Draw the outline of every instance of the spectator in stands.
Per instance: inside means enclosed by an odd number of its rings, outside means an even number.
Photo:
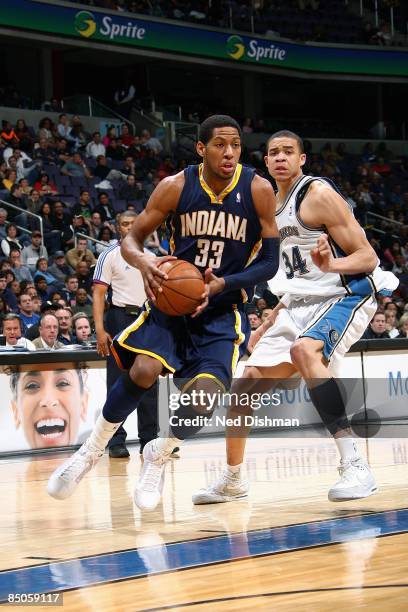
[[[6,346],[10,347],[14,346],[15,347],[24,348],[27,350],[35,350],[35,347],[31,341],[23,337],[22,323],[19,315],[11,313],[4,315],[3,324],[3,334],[6,339]]]
[[[75,274],[72,274],[67,277],[65,283],[65,287],[61,291],[63,297],[66,301],[69,306],[76,306],[76,293],[78,289],[79,285],[78,278]]]
[[[386,329],[386,321],[384,313],[378,310],[373,317],[368,327],[364,333],[361,339],[375,339],[388,338],[390,337]]]
[[[66,139],[60,139],[56,144],[55,148],[57,164],[60,166],[62,166],[70,160],[71,158],[69,150],[68,143]]]
[[[130,134],[128,125],[127,124],[123,124],[120,136],[120,140],[121,140],[123,146],[127,148],[131,147],[134,143],[135,139],[135,137]]]
[[[25,179],[21,179],[18,181],[18,185],[24,197],[27,198],[30,194],[33,188],[30,184],[29,185],[28,179],[24,178]]]
[[[34,184],[34,189],[38,191],[41,196],[50,196],[57,195],[58,191],[56,185],[51,182],[47,173],[43,172],[40,176],[39,180]]]
[[[90,267],[86,260],[78,261],[75,271],[78,281],[78,287],[86,289],[87,293],[91,295],[91,291],[93,275],[90,271]]]
[[[97,164],[93,171],[94,176],[101,179],[101,181],[102,181],[107,179],[109,174],[110,174],[110,169],[107,165],[107,162],[105,154],[101,154],[97,156],[96,161],[97,159]]]
[[[399,333],[397,337],[400,338],[407,338],[408,336],[408,313],[404,313],[399,320],[398,325],[398,329]]]
[[[20,118],[16,123],[15,133],[18,139],[20,147],[23,151],[27,153],[31,151],[33,147],[34,140],[26,124],[25,120]]]
[[[106,157],[116,161],[123,161],[125,156],[125,151],[119,142],[116,138],[112,138],[106,150]]]
[[[70,137],[73,141],[73,150],[83,149],[89,140],[89,135],[84,131],[82,123],[80,119],[77,115],[73,115],[71,122],[71,128]]]
[[[372,170],[378,174],[383,177],[386,177],[390,175],[391,171],[391,167],[389,163],[385,161],[386,160],[382,157],[378,157],[378,159],[376,163],[372,166]]]
[[[76,314],[79,312],[85,313],[91,322],[93,321],[92,303],[85,288],[79,287],[76,292],[76,305],[72,307],[73,313]]]
[[[38,295],[34,295],[31,299],[32,301],[33,309],[33,313],[36,314],[40,315],[41,311],[42,302],[40,297]]]
[[[73,344],[72,329],[72,313],[69,307],[62,308],[55,310],[55,316],[57,317],[59,325],[59,333],[58,340],[64,345]]]
[[[23,246],[17,236],[17,227],[14,223],[10,223],[6,229],[6,238],[2,240],[0,244],[2,253],[5,257],[9,257],[12,250],[20,250],[18,251],[24,250]]]
[[[129,174],[126,179],[126,183],[121,186],[119,190],[119,195],[120,199],[138,201],[136,200],[145,201],[146,197],[145,193],[142,189],[140,183],[136,182],[136,178],[134,174]]]
[[[39,161],[43,164],[50,165],[56,165],[58,161],[56,152],[55,148],[44,138],[40,138],[38,145],[34,149],[33,155],[33,159]]]
[[[6,239],[7,219],[8,214],[6,209],[4,208],[0,208],[0,240],[5,239]]]
[[[72,215],[77,216],[82,215],[86,219],[91,219],[92,209],[91,200],[90,195],[88,190],[82,190],[80,194],[79,200],[72,210]]]
[[[19,312],[20,319],[23,323],[25,329],[29,329],[33,325],[37,324],[40,320],[40,316],[34,312],[34,306],[31,298],[29,294],[25,293],[21,293],[18,298]]]
[[[169,156],[168,156],[164,158],[164,159],[159,165],[157,174],[161,180],[166,177],[171,175],[175,173],[176,167]]]
[[[63,113],[59,115],[59,122],[57,126],[57,131],[59,138],[63,138],[69,142],[69,143],[74,140],[71,137],[71,126],[69,125],[69,121],[67,115]]]
[[[36,271],[34,274],[34,282],[38,276],[44,277],[47,282],[48,290],[48,294],[52,290],[52,286],[57,288],[63,285],[48,269],[48,261],[45,257],[40,257],[36,263]]]
[[[111,139],[117,137],[116,130],[115,126],[111,125],[107,130],[107,132],[102,141],[105,147],[108,147]]]
[[[103,226],[102,219],[100,213],[94,211],[91,216],[90,224],[89,228],[90,230],[90,234],[89,232],[90,237],[97,239],[99,235],[100,231]]]
[[[2,187],[10,192],[12,188],[16,183],[17,179],[17,172],[16,170],[11,168],[7,168],[5,171],[5,177],[2,181]]]
[[[5,150],[3,154],[4,159],[10,168],[16,169],[17,173],[17,180],[27,177],[30,183],[37,179],[38,174],[38,170],[41,165],[40,161],[31,159],[25,152],[21,151],[19,147],[14,147]]]
[[[72,156],[63,166],[61,169],[61,173],[67,176],[74,177],[83,177],[90,178],[92,175],[90,171],[87,167],[81,156],[78,152],[74,152]]]
[[[31,245],[25,246],[22,250],[22,261],[24,265],[27,265],[32,273],[35,273],[36,269],[36,264],[40,256],[48,260],[48,253],[46,247],[41,244],[42,238],[40,231],[36,230],[32,232],[31,239]]]
[[[66,345],[58,340],[59,326],[58,320],[55,314],[49,313],[42,315],[39,324],[39,337],[34,340],[33,343],[36,349],[43,350],[51,350],[62,349]]]
[[[114,237],[112,230],[108,227],[104,226],[100,230],[98,237],[98,240],[104,243],[103,245],[96,242],[95,249],[96,255],[98,256],[107,249],[106,248],[116,243],[118,241]]]
[[[100,132],[94,132],[92,136],[92,140],[87,144],[86,148],[86,152],[87,156],[92,157],[96,159],[100,156],[105,156],[106,152],[105,146],[102,142]],[[99,176],[96,173],[95,176]]]
[[[85,312],[79,312],[75,314],[72,320],[73,322],[73,334],[77,343],[81,344],[90,342],[92,339],[92,331],[90,321]]]
[[[9,257],[12,268],[11,268],[14,274],[16,279],[20,282],[26,280],[33,283],[33,278],[31,273],[28,267],[22,264],[21,257],[21,251],[16,249],[12,249]]]
[[[48,267],[48,271],[57,281],[59,285],[64,284],[66,279],[70,275],[74,273],[73,269],[66,263],[65,255],[63,251],[56,251],[53,256],[53,263]]]
[[[42,303],[44,303],[48,301],[49,294],[48,285],[46,280],[44,276],[37,274],[37,275],[34,281],[34,284],[37,294],[41,299]]]
[[[260,326],[262,322],[260,317],[258,313],[255,311],[254,312],[250,312],[248,313],[248,317],[250,325],[251,330],[254,331]]]
[[[10,311],[17,312],[18,310],[18,304],[17,299],[15,295],[7,286],[7,272],[3,271],[0,271],[0,296],[4,301],[7,305]]]
[[[61,233],[65,232],[70,226],[72,220],[72,216],[64,210],[64,204],[60,201],[55,201],[52,205],[52,219],[53,227]]]
[[[395,312],[387,311],[384,312],[384,313],[386,324],[386,330],[388,333],[390,338],[394,338],[398,336],[398,331],[397,326],[398,322],[397,320],[397,316]]]
[[[127,155],[125,159],[124,167],[121,171],[122,175],[124,175],[123,177],[125,180],[127,176],[131,174],[136,176],[136,167],[135,162],[132,156],[131,155]]]
[[[21,289],[19,281],[14,277],[14,278],[15,279],[8,283],[8,286],[15,295],[18,301],[18,298],[21,293]],[[10,273],[14,275],[11,270]]]
[[[25,202],[27,210],[35,214],[39,214],[40,208],[42,204],[42,202],[40,194],[37,190],[33,189],[32,190],[30,194],[26,199]]]
[[[18,208],[22,210],[20,211],[14,208],[10,208],[8,212],[8,217],[10,221],[13,221],[24,228],[28,228],[28,216],[24,211],[26,210],[25,197],[19,184],[15,184],[11,187],[10,194],[5,198],[5,202],[9,203]],[[24,237],[21,237],[21,241],[24,242]]]
[[[141,140],[145,148],[153,151],[157,156],[161,153],[163,149],[161,142],[155,137],[151,136],[150,131],[146,129],[142,131]]]
[[[0,134],[0,138],[3,140],[6,145],[11,146],[19,144],[19,139],[15,132],[11,123],[6,120],[2,120],[2,130]]]
[[[54,125],[52,121],[49,117],[45,117],[39,121],[39,129],[38,136],[39,140],[43,137],[48,143],[54,144],[55,138],[54,138],[56,130]]]
[[[3,298],[1,296],[0,299],[0,321],[2,321],[7,313],[11,311],[10,310],[7,304]]]
[[[49,301],[42,303],[38,295],[33,296],[32,294],[31,298],[33,303],[37,303],[40,302],[40,306],[37,310],[37,314],[40,314],[40,317],[46,313],[50,313],[54,314],[59,307],[57,304],[53,304]],[[39,337],[39,322],[31,327],[24,333],[25,337],[31,340],[34,340]]]
[[[244,121],[242,127],[242,132],[245,133],[252,133],[253,131],[253,123],[252,119],[247,117]]]
[[[69,265],[74,269],[76,269],[78,263],[87,259],[92,261],[92,265],[96,264],[96,260],[92,252],[87,248],[88,242],[86,238],[78,238],[76,248],[70,249],[66,254],[66,259]]]
[[[103,222],[107,221],[112,222],[115,220],[115,211],[110,203],[108,194],[105,192],[101,192],[98,196],[98,200],[99,204],[96,206],[95,211],[100,213]]]

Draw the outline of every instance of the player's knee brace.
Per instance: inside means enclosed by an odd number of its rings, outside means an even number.
[[[337,383],[334,378],[330,378],[321,384],[309,390],[310,397],[324,424],[328,430],[332,435],[349,427],[348,419],[346,413],[344,401]]]
[[[122,422],[136,409],[141,399],[148,390],[135,384],[130,377],[128,371],[120,376],[111,388],[108,394],[106,402],[103,408],[102,414],[106,420],[113,423]]]

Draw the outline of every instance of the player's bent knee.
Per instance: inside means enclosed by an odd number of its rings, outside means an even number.
[[[144,355],[138,355],[129,372],[129,375],[133,382],[140,387],[147,388],[151,387],[156,381],[163,369],[162,364],[155,358]]]
[[[321,349],[320,342],[315,340],[311,338],[300,338],[294,342],[290,350],[291,359],[293,364],[298,367],[303,365],[311,360],[316,359],[321,359]]]

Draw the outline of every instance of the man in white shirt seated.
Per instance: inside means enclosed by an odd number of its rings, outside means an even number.
[[[59,329],[59,325],[57,317],[51,313],[47,313],[42,316],[40,321],[39,328],[40,336],[33,341],[34,349],[43,350],[54,350],[64,348],[65,345],[57,340]]]
[[[100,155],[105,156],[106,152],[106,148],[102,142],[100,132],[94,132],[92,136],[92,141],[90,141],[86,147],[86,153],[88,157],[92,157],[96,159]]]
[[[3,334],[6,340],[5,347],[13,347],[24,348],[28,351],[35,351],[36,349],[34,343],[22,336],[22,323],[20,318],[17,314],[9,313],[3,318]],[[0,352],[2,348],[0,345]]]

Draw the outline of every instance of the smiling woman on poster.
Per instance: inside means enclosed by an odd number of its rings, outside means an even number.
[[[21,366],[17,372],[12,372],[10,376],[10,385],[12,393],[11,405],[16,429],[22,427],[25,438],[30,447],[34,449],[41,448],[66,446],[78,443],[78,434],[81,422],[86,421],[88,408],[87,373],[83,368],[75,368],[73,362],[58,364],[57,370],[54,364],[46,364]]]

